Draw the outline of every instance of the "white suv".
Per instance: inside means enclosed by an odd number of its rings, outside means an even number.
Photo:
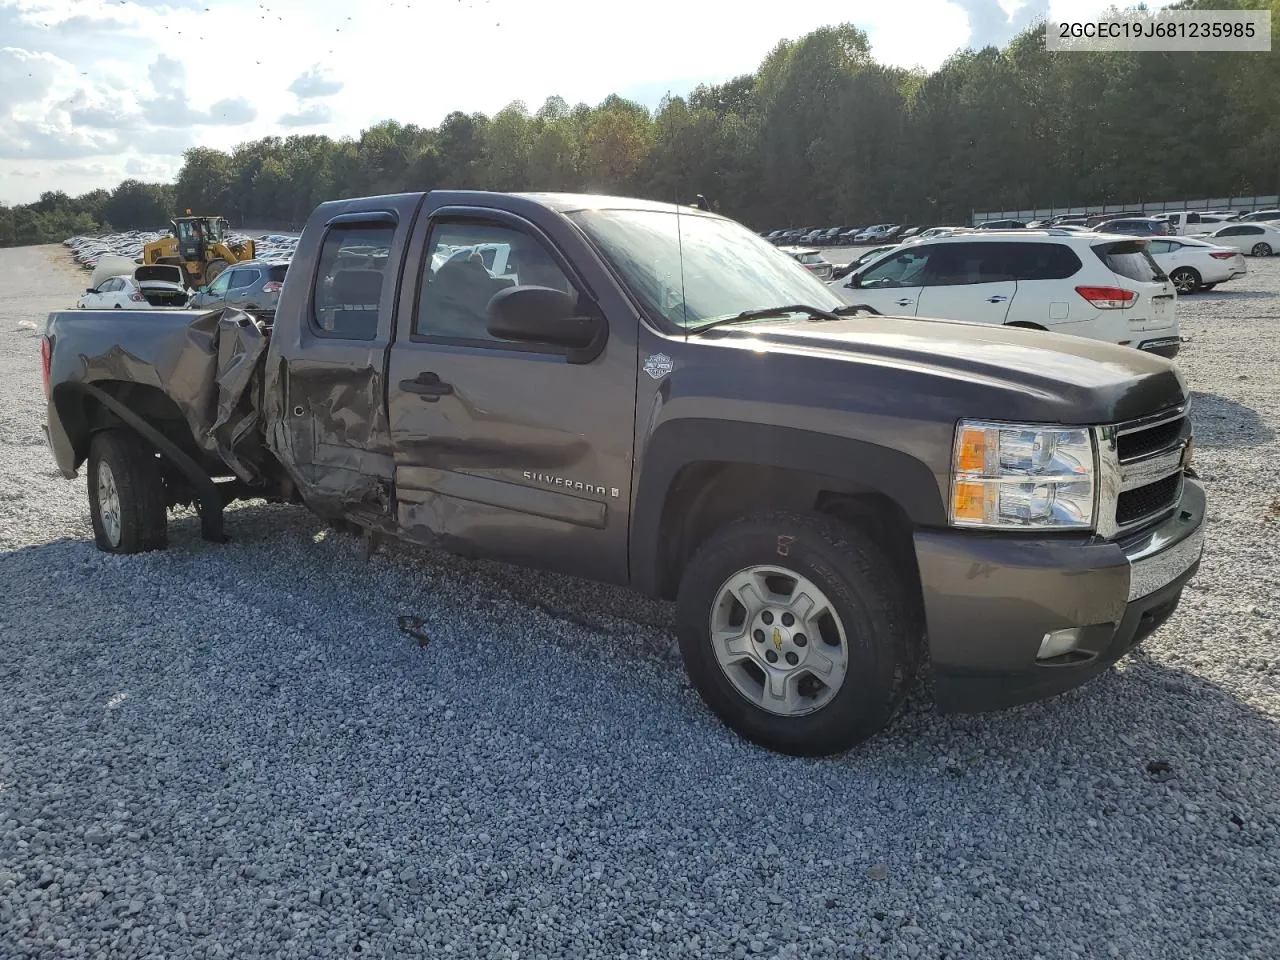
[[[1051,229],[998,231],[943,236],[899,247],[829,284],[846,303],[867,305],[886,315],[927,317],[1038,328],[1114,342],[1173,358],[1180,348],[1174,286],[1149,253],[1149,239]]]

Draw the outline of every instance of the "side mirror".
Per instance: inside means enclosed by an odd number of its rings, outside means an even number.
[[[86,294],[93,294],[97,291],[93,288],[87,288],[85,291]]]
[[[853,273],[846,284],[847,287],[857,289],[861,287],[861,276],[857,273]]]
[[[487,309],[487,332],[495,338],[530,343],[540,343],[569,348],[568,362],[585,363],[599,355],[607,338],[607,322],[599,315],[577,315],[577,298],[558,289],[531,285],[507,287],[491,297]]]

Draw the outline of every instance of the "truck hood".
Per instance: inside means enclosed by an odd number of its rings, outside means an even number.
[[[989,392],[998,404],[1001,398],[1016,394],[1017,404],[980,415],[1070,424],[1104,424],[1134,419],[1186,402],[1188,392],[1176,366],[1166,359],[1132,348],[1076,336],[1038,330],[941,320],[874,316],[849,318],[836,321],[780,321],[721,327],[698,338],[772,352],[817,356],[902,370],[931,378],[965,382],[969,388],[956,390],[957,397]],[[941,387],[932,393],[950,392]]]

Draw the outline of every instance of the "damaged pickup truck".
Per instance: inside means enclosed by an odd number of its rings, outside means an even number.
[[[1052,696],[1098,675],[1171,616],[1200,562],[1206,497],[1192,470],[1187,388],[1172,363],[1134,349],[1040,331],[886,316],[843,303],[802,266],[739,224],[708,212],[643,201],[593,196],[438,191],[323,203],[306,224],[271,326],[240,312],[52,313],[42,345],[49,446],[68,479],[87,461],[91,519],[98,547],[122,554],[165,546],[167,507],[195,504],[205,539],[223,541],[222,508],[236,497],[289,501],[363,532],[610,582],[675,601],[676,628],[688,674],[707,704],[741,736],[785,753],[822,755],[847,749],[887,725],[929,658],[939,710],[973,712]]]

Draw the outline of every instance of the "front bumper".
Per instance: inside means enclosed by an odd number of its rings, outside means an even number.
[[[1126,540],[1107,542],[1060,539],[1025,540],[1003,535],[980,535],[929,530],[915,533],[915,546],[923,590],[937,705],[940,712],[974,712],[1004,708],[1049,697],[1076,687],[1103,672],[1166,621],[1176,608],[1183,588],[1198,570],[1203,546],[1205,499],[1202,484],[1187,476],[1181,501],[1167,520]],[[1077,628],[1076,648],[1068,654],[1037,660],[1046,634]]]

